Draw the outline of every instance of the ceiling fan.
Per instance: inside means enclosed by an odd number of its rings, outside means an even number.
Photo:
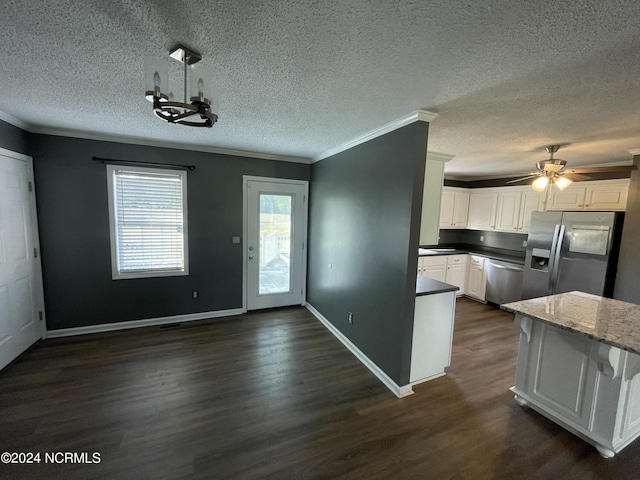
[[[532,184],[533,189],[539,191],[544,191],[549,185],[553,184],[561,190],[565,188],[574,181],[583,181],[591,179],[586,173],[619,172],[637,170],[637,166],[635,165],[600,167],[590,167],[570,169],[565,169],[567,161],[552,157],[559,149],[561,145],[550,145],[544,149],[550,154],[550,158],[536,163],[537,172],[531,172],[528,176],[506,182],[507,184],[516,183],[537,177]]]

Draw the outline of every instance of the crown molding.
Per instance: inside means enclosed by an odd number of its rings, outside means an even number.
[[[426,157],[427,161],[432,160],[432,161],[436,161],[447,162],[451,160],[456,156],[454,155],[444,153],[429,151],[427,151],[427,155]]]
[[[31,126],[27,123],[7,113],[0,111],[0,119],[12,125],[27,131],[30,131]]]
[[[357,137],[336,147],[332,148],[313,158],[312,163],[317,162],[366,142],[407,125],[419,121],[430,122],[437,117],[436,113],[431,112],[424,110],[418,110],[371,131]]]
[[[225,155],[255,158],[278,161],[307,164],[311,164],[311,159],[306,157],[300,157],[288,156],[241,150],[229,149],[199,145],[187,144],[176,142],[156,140],[139,137],[132,137],[92,132],[88,132],[73,130],[31,125],[0,110],[0,119],[30,133],[58,136],[91,140],[156,147],[167,148]]]
[[[639,155],[640,155],[640,148],[637,148],[628,150],[627,149],[628,153],[629,153],[634,156]]]
[[[41,134],[110,142],[128,144],[193,151],[208,153],[255,158],[296,163],[311,164],[310,158],[278,155],[265,153],[221,148],[199,145],[186,144],[177,142],[165,141],[135,137],[69,130],[44,127],[36,127],[32,126],[28,131],[35,134]]]

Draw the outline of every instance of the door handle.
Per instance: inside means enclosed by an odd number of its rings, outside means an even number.
[[[554,280],[554,291],[557,283],[558,278],[559,270],[558,272],[559,267],[559,263],[561,252],[563,240],[565,232],[565,225],[562,225],[559,232],[558,239],[554,256],[554,266],[553,270]],[[555,291],[551,292],[555,294]]]
[[[554,231],[552,244],[551,248],[549,261],[548,282],[548,290],[553,294],[554,284],[554,274],[553,270],[555,257],[555,252],[558,240],[558,235],[560,228],[560,224],[556,224]]]

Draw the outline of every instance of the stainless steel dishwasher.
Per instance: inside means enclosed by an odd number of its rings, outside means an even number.
[[[520,300],[521,296],[523,279],[523,271],[524,267],[517,264],[490,259],[488,259],[485,266],[487,282],[486,287],[486,294],[485,298],[487,302],[493,303],[498,305]]]

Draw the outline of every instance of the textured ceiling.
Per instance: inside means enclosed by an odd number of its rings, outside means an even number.
[[[456,155],[446,168],[448,176],[461,178],[529,172],[536,161],[547,158],[544,145],[564,144],[558,155],[574,166],[631,161],[630,149],[640,148],[640,2],[636,0],[502,0],[330,1],[316,0],[250,1],[207,1],[3,0],[0,10],[0,111],[27,125],[33,131],[91,136],[95,134],[183,143],[201,147],[234,149],[284,156],[316,158],[324,152],[421,108],[439,114],[430,126],[429,150]],[[211,130],[169,125],[154,117],[144,96],[143,57],[167,58],[175,78],[180,79],[180,64],[168,58],[168,49],[180,42],[202,52],[204,65],[210,68],[220,100],[220,121]]]

